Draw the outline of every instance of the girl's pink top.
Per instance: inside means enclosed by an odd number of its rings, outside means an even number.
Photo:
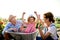
[[[26,33],[30,33],[36,31],[35,24],[36,23],[29,23],[31,24],[27,24],[27,27],[25,31]]]

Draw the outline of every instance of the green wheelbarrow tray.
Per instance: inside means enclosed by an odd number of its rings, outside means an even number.
[[[36,35],[37,31],[31,33],[27,33],[17,32],[6,32],[8,33],[12,36],[17,40],[36,40]]]

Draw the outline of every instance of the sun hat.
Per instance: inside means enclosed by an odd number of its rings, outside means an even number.
[[[8,20],[10,21],[17,16],[11,15],[10,14]]]

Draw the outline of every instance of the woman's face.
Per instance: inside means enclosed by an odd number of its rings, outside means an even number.
[[[34,18],[30,18],[29,21],[30,22],[34,22]]]
[[[45,18],[43,18],[45,23],[46,23],[50,20],[47,18],[46,18],[45,14],[43,17]]]

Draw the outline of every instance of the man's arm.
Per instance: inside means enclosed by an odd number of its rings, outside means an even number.
[[[2,33],[4,36],[4,33],[7,29],[8,31],[9,25],[9,23],[8,23],[3,30]]]

